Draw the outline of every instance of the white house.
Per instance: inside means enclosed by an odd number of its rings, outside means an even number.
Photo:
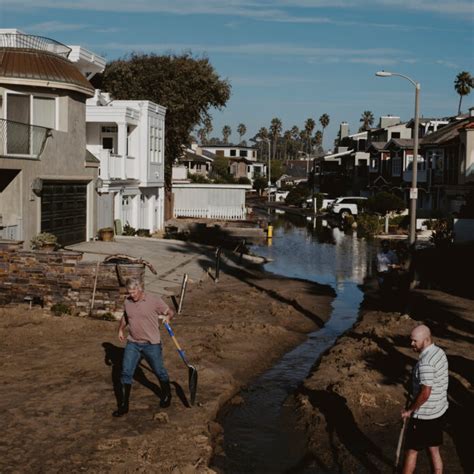
[[[230,173],[237,179],[241,177],[246,177],[252,182],[258,176],[266,176],[266,164],[257,161],[257,148],[237,145],[206,145],[208,144],[200,146],[203,150],[211,152],[217,157],[224,157],[229,159],[230,163]]]
[[[109,94],[96,90],[93,98],[87,100],[86,115],[87,149],[100,160],[100,180],[98,210],[98,227],[111,226],[116,219],[137,229],[147,229],[152,232],[164,227],[164,163],[165,159],[164,144],[166,108],[150,101],[120,100],[112,100]]]

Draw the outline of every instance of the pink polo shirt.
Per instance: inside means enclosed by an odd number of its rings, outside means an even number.
[[[129,297],[126,298],[124,306],[125,308],[125,315],[128,325],[129,334],[127,339],[132,342],[157,344],[161,342],[159,328],[160,324],[159,315],[163,315],[169,308],[167,304],[159,297],[149,293],[144,293],[143,297],[139,301],[135,302]]]

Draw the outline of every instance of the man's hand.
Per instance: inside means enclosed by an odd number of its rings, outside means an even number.
[[[413,412],[412,410],[402,410],[401,412],[401,416],[403,420],[410,418]]]
[[[123,330],[124,329],[120,327],[118,333],[118,337],[121,342],[124,342],[125,340],[125,336]]]

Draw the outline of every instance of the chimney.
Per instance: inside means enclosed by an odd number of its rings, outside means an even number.
[[[347,122],[342,122],[340,125],[339,139],[341,140],[349,135],[349,127]]]
[[[396,116],[386,115],[388,116],[381,116],[380,119],[379,124],[379,128],[385,128],[389,126],[395,125],[400,123],[400,117]]]

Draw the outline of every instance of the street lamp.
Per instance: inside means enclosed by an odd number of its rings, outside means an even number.
[[[267,173],[268,179],[268,201],[271,201],[270,197],[271,177],[271,171],[270,167],[271,161],[271,142],[269,138],[263,137],[256,135],[256,136],[250,139],[250,141],[252,141],[256,143],[263,141],[267,142],[268,146],[268,169]]]
[[[409,80],[415,87],[415,100],[414,123],[414,144],[412,168],[412,178],[410,192],[410,226],[409,243],[411,244],[415,243],[416,237],[416,206],[418,190],[417,187],[417,163],[419,139],[419,96],[421,87],[420,84],[409,77],[405,75],[393,72],[381,71],[375,73],[377,77],[386,77],[397,76]]]

